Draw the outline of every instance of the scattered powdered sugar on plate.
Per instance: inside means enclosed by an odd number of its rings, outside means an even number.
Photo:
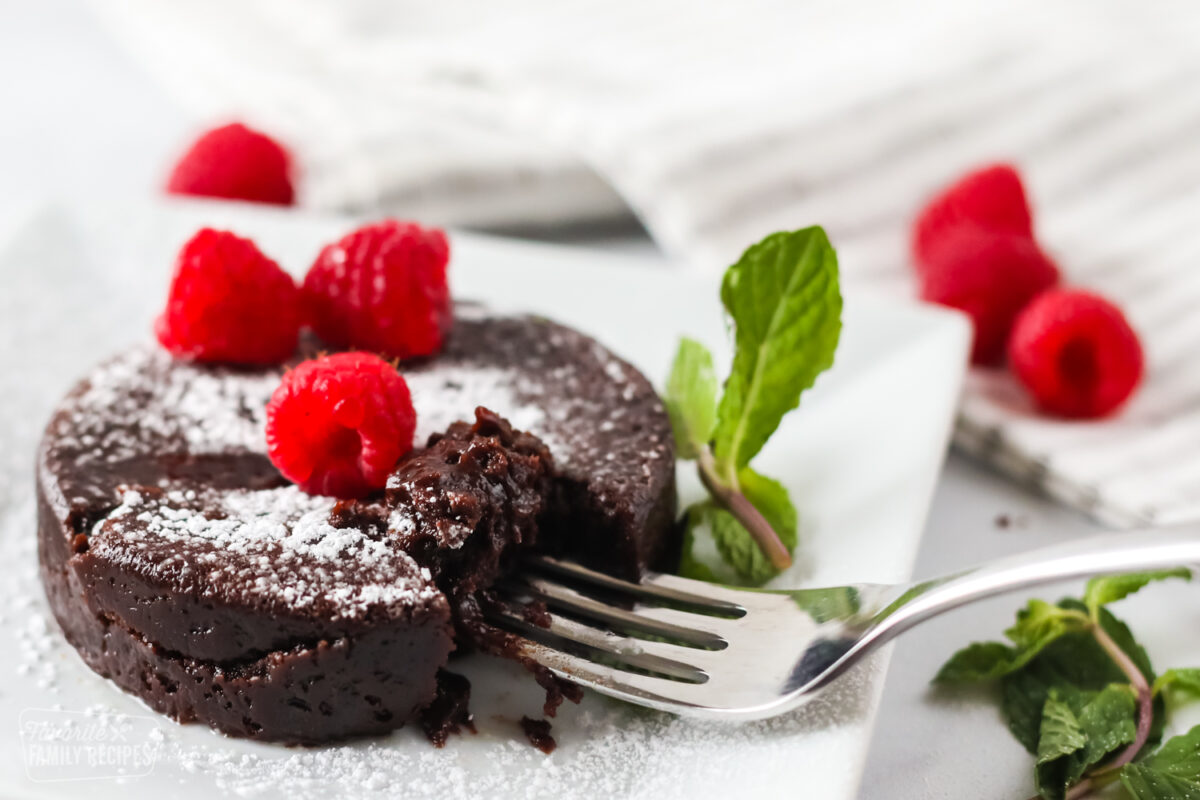
[[[607,797],[664,799],[721,795],[745,797],[776,796],[780,765],[786,762],[800,792],[806,767],[838,756],[839,748],[868,711],[870,671],[852,677],[805,709],[773,720],[738,725],[692,721],[638,709],[589,694],[581,706],[565,706],[553,726],[560,748],[547,757],[522,739],[516,720],[537,706],[536,693],[522,691],[529,679],[510,666],[474,657],[455,666],[471,675],[473,707],[485,713],[477,720],[480,734],[455,737],[441,750],[430,747],[416,731],[404,729],[379,740],[293,751],[261,746],[233,747],[198,741],[176,728],[169,737],[168,754],[185,773],[212,780],[221,792],[250,799],[286,795],[293,800],[335,800],[366,797],[440,798],[540,798]],[[516,700],[508,695],[511,687],[522,687]],[[846,764],[848,784],[856,765]]]
[[[15,671],[17,680],[44,695],[54,693],[57,689],[59,674],[59,660],[66,646],[56,624],[45,607],[36,567],[36,546],[34,505],[31,494],[26,500],[8,508],[0,519],[0,562],[5,565],[6,578],[0,581],[0,637],[9,637],[15,650]]]

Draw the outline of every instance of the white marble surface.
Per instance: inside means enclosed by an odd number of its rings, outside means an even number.
[[[68,0],[8,1],[0,3],[0,160],[0,240],[46,199],[79,193],[135,196],[154,191],[171,156],[198,121],[189,118],[104,35],[86,6]],[[1031,794],[1028,758],[1008,736],[991,707],[978,702],[931,697],[926,690],[929,677],[955,648],[974,638],[992,637],[1005,627],[1020,598],[991,601],[932,622],[904,637],[896,649],[861,794],[872,800],[979,797],[1020,798]],[[917,567],[917,576],[933,575],[994,556],[1093,532],[1095,526],[1075,514],[1035,497],[955,456],[945,467]],[[1174,620],[1200,624],[1200,601],[1182,587],[1165,588],[1129,603],[1127,615],[1142,632],[1153,655],[1171,641],[1173,628],[1154,620],[1167,600],[1180,604]],[[573,233],[570,240],[620,250],[652,253],[652,246],[634,230]],[[996,524],[1002,514],[1012,522],[1006,529]]]

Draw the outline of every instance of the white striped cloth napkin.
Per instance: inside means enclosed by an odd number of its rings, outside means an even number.
[[[1071,279],[1118,298],[1147,342],[1150,380],[1135,401],[1114,421],[1068,424],[1039,418],[1004,374],[973,374],[961,411],[960,446],[1112,524],[1200,521],[1200,371],[1189,360],[1200,341],[1200,224],[1200,7],[1189,0],[976,3],[954,0],[918,3],[757,0],[715,5],[672,0],[489,3],[289,0],[105,0],[93,6],[147,66],[205,119],[240,117],[277,133],[295,148],[304,167],[302,201],[315,207],[386,212],[463,225],[558,224],[634,212],[668,254],[697,269],[717,268],[767,231],[821,222],[838,246],[846,282],[908,295],[907,226],[916,207],[929,192],[972,165],[1001,158],[1018,163],[1030,184],[1041,238]]]

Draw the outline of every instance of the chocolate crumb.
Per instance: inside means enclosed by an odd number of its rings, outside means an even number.
[[[522,615],[526,622],[544,628],[549,628],[552,622],[552,618],[547,606],[545,603],[539,600],[533,600],[521,606]]]
[[[557,677],[547,668],[531,661],[526,661],[525,665],[534,675],[536,682],[545,690],[546,694],[543,711],[546,716],[553,717],[565,699],[577,704],[582,700],[583,692],[580,686],[564,679]]]
[[[470,684],[467,677],[441,669],[437,678],[437,693],[434,701],[421,712],[421,724],[429,740],[438,748],[445,746],[449,735],[460,733],[463,728],[476,733],[473,716],[469,710]]]
[[[1007,529],[1014,528],[1021,529],[1028,528],[1030,523],[1029,517],[1024,514],[1011,515],[1006,513],[1003,513],[996,516],[994,520],[995,527],[998,529]]]
[[[552,754],[558,745],[551,734],[551,724],[546,720],[536,720],[526,716],[521,719],[520,724],[530,743],[547,755]]]

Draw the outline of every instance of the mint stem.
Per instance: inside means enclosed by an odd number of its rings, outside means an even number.
[[[767,520],[736,486],[729,485],[719,475],[714,457],[708,446],[700,450],[698,461],[698,472],[702,482],[715,500],[735,517],[751,535],[761,550],[775,568],[781,571],[791,566],[792,558],[787,548]]]
[[[1097,621],[1092,624],[1093,635],[1119,668],[1125,673],[1137,695],[1138,711],[1137,729],[1135,740],[1098,774],[1114,771],[1132,762],[1142,750],[1148,740],[1153,717],[1153,695],[1149,682],[1127,653],[1117,645]]]
[[[1077,800],[1089,794],[1095,786],[1094,781],[1090,778],[1085,778],[1067,791],[1064,796],[1066,800]]]
[[[1064,796],[1064,800],[1078,800],[1088,795],[1095,790],[1102,789],[1114,780],[1113,776],[1104,774],[1106,770],[1094,774],[1090,777],[1086,777],[1078,783],[1068,789]],[[1042,800],[1041,795],[1036,795],[1029,800]]]

